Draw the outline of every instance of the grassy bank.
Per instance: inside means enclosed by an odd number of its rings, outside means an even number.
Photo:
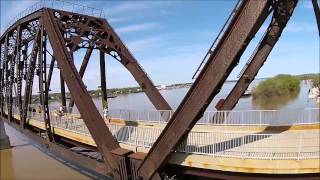
[[[278,96],[287,95],[291,93],[296,92],[300,90],[300,80],[298,77],[289,75],[278,75],[274,77],[266,80],[260,83],[256,88],[253,93],[253,98],[269,98]]]

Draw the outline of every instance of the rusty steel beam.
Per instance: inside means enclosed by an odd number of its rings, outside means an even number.
[[[60,69],[62,75],[67,84],[71,94],[74,99],[78,109],[87,127],[99,150],[102,154],[109,167],[113,169],[115,177],[122,177],[123,169],[119,169],[121,167],[120,159],[116,158],[112,152],[116,152],[119,154],[126,151],[121,149],[118,143],[107,127],[103,119],[96,108],[89,93],[88,93],[84,84],[73,62],[72,61],[72,57],[65,44],[65,42],[56,21],[54,19],[53,11],[45,8],[43,11],[44,25],[55,56]]]
[[[12,59],[15,61],[17,74],[16,79],[17,79],[16,84],[17,84],[16,89],[17,87],[16,94],[16,101],[18,105],[20,119],[22,116],[22,100],[21,96],[22,80],[22,64],[23,64],[20,59],[21,59],[21,53],[20,55],[22,44],[22,33],[21,26],[18,26],[17,33],[17,41],[15,55],[15,59]]]
[[[5,88],[6,86],[6,74],[7,70],[6,68],[8,53],[8,34],[6,34],[5,37],[4,44],[3,42],[4,46],[3,52],[1,47],[2,59],[1,79],[1,85],[0,89],[1,93],[1,103],[0,101],[1,109],[1,114],[5,113],[3,108],[4,106],[7,92]]]
[[[39,86],[41,104],[42,106],[42,113],[44,120],[45,127],[47,139],[51,142],[52,141],[54,141],[54,137],[51,131],[50,115],[48,103],[49,94],[47,85],[46,80],[47,75],[46,70],[46,43],[47,43],[45,31],[43,26],[41,26],[40,29],[40,37],[39,57],[38,62],[39,60],[39,67],[40,71],[39,76],[39,82],[40,88]],[[41,17],[40,21],[42,25],[42,23],[43,19]]]
[[[102,104],[103,110],[106,108],[108,108],[107,91],[106,85],[106,81],[105,64],[105,52],[101,51],[100,52],[100,76],[101,84],[102,100]]]
[[[34,20],[39,19],[39,18],[42,14],[41,10],[37,11],[22,18],[17,21],[7,29],[3,33],[0,38],[1,43],[5,41],[5,37],[7,34],[11,34],[9,33],[14,30],[19,26],[27,22]]]
[[[127,48],[119,37],[114,31],[113,29],[105,19],[102,19],[103,26],[108,32],[112,38],[115,44],[111,44],[111,47],[115,47],[112,49],[114,50],[118,53],[121,58],[120,63],[125,66],[127,70],[131,73],[142,89],[155,107],[156,109],[161,110],[171,110],[171,107],[156,88],[151,80],[147,74],[135,58]]]
[[[263,65],[267,59],[273,48],[279,39],[297,4],[298,0],[279,0],[275,5],[273,16],[270,24],[266,31],[266,33],[249,60],[246,67],[238,81],[229,94],[226,99],[219,103],[221,105],[216,107],[220,110],[232,110],[235,106],[250,84],[254,79],[260,69]]]
[[[61,99],[61,103],[63,107],[66,107],[66,97],[65,86],[65,82],[61,72],[60,72],[60,85],[61,93],[60,91]],[[60,71],[61,71],[61,67],[60,66]]]
[[[21,43],[21,26],[18,26],[16,30],[16,39],[15,41],[13,54],[11,55],[10,62],[10,78],[8,91],[9,95],[8,112],[8,117],[9,121],[13,121],[12,107],[13,105],[13,88],[15,79],[15,75],[14,73],[16,64],[16,60],[17,56],[21,57],[17,54],[20,54],[20,52],[18,52],[19,47]],[[18,94],[16,93],[15,93],[16,95]]]
[[[74,13],[58,10],[50,9],[56,12],[60,16],[54,16],[54,18],[57,22],[59,29],[64,36],[64,39],[68,48],[72,51],[76,51],[80,48],[90,48],[91,41],[93,41],[93,49],[105,50],[109,54],[119,61],[120,63],[126,67],[136,80],[142,89],[146,94],[155,107],[160,110],[170,110],[171,108],[165,100],[158,91],[151,80],[124,44],[105,19],[98,18],[81,14]],[[79,21],[79,17],[83,17],[83,20]],[[77,23],[69,24],[68,22],[79,22]],[[73,29],[76,29],[76,32],[72,33]]]
[[[87,50],[81,65],[79,70],[79,74],[81,77],[82,79],[84,75],[84,74],[90,59],[91,55],[93,51],[93,48],[90,44]],[[71,98],[69,103],[69,107],[72,108],[74,106],[74,102],[73,98]]]
[[[26,76],[25,91],[23,109],[23,117],[20,123],[22,129],[25,129],[26,127],[26,123],[28,111],[29,111],[28,106],[32,96],[32,89],[34,77],[34,75],[36,63],[38,53],[40,37],[40,30],[37,30],[36,37],[34,40],[33,46],[32,48],[30,62],[28,67],[27,78]],[[39,26],[41,26],[40,24]]]
[[[317,0],[312,0],[313,7],[317,23],[319,36],[320,36],[320,11],[319,6]]]
[[[194,83],[188,92],[180,105],[152,147],[143,161],[139,169],[139,174],[145,179],[150,179],[167,161],[170,155],[189,132],[202,115],[214,97],[220,90],[224,82],[234,67],[237,65],[239,58],[242,54],[252,38],[267,17],[270,5],[270,3],[266,0],[257,1],[255,0],[249,0],[247,1],[243,1],[223,36],[217,47],[212,54],[205,65]]]
[[[22,92],[22,85],[24,73],[24,65],[26,60],[27,62],[27,53],[28,45],[24,45],[24,49],[21,50],[22,57],[22,61],[20,61],[20,57],[17,62],[18,62],[18,78],[17,82],[18,90],[18,99],[19,109],[20,119],[23,119],[23,109]]]
[[[46,83],[48,88],[49,91],[50,89],[51,81],[54,67],[55,61],[55,60],[54,56],[52,56],[49,68],[48,75]]]

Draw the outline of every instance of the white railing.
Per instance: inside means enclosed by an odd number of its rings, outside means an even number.
[[[197,122],[198,125],[221,125],[225,126],[229,125],[244,126],[289,126],[297,124],[320,124],[320,108],[308,108],[306,109],[299,109],[277,110],[249,110],[217,111],[206,111],[201,118]],[[174,111],[170,110],[145,110],[123,109],[108,109],[108,118],[121,120],[128,121],[145,122],[152,123],[162,123],[164,124],[168,122],[174,113]],[[75,117],[75,114],[71,114],[71,109],[65,108],[63,115],[71,117]],[[37,105],[29,105],[28,109],[32,108],[34,112],[40,107]],[[51,112],[58,111],[59,108],[50,107]],[[18,110],[16,111],[13,110],[13,112],[19,112]],[[100,112],[102,116],[103,116],[103,112]]]
[[[197,124],[204,124],[227,125],[265,125],[280,126],[299,124],[306,124],[319,123],[320,115],[320,108],[310,108],[308,109],[301,109],[279,110],[240,110],[226,111],[206,111],[203,115],[198,121]],[[156,111],[158,110],[144,110],[122,109],[109,109],[109,115],[111,118],[124,120],[129,121],[166,123],[173,115],[174,111],[164,110]]]
[[[299,133],[294,132],[290,132],[275,134],[276,133],[228,132],[221,131],[213,132],[205,132],[191,131],[186,138],[178,147],[176,152],[210,155],[216,157],[229,157],[238,158],[261,159],[294,159],[298,160],[303,159],[320,158],[320,135],[318,131],[314,131],[308,132],[304,131]],[[161,128],[150,128],[135,126],[127,126],[111,124],[108,124],[108,128],[117,140],[121,143],[133,146],[138,152],[140,148],[150,149],[159,136],[162,130]],[[53,128],[58,128],[88,136],[91,136],[82,119],[68,115],[61,116],[51,113],[51,123]],[[36,120],[43,123],[41,112],[29,116],[32,120]]]
[[[91,16],[102,18],[105,18],[105,15],[103,11],[99,9],[78,4],[72,2],[68,2],[60,0],[40,0],[40,1],[34,4],[23,11],[21,12],[10,21],[9,22],[5,27],[5,29],[7,29],[17,21],[22,18],[26,16],[39,10],[40,9],[45,7],[60,10],[71,12],[75,13],[84,14]]]

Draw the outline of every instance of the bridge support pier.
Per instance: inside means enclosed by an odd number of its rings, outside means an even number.
[[[0,120],[0,150],[6,149],[10,148],[10,142],[9,138],[6,133],[5,131],[4,122],[1,118]]]

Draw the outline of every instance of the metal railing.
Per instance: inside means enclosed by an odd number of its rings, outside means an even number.
[[[320,123],[320,108],[309,108],[307,109],[300,109],[278,110],[244,110],[222,111],[206,111],[196,124],[231,125],[264,125],[281,126],[299,124],[305,124]],[[129,121],[147,122],[158,123],[165,123],[169,121],[175,111],[169,110],[145,110],[123,109],[109,109],[109,116],[114,119],[119,119]]]
[[[205,111],[202,117],[198,120],[197,125],[221,125],[225,126],[229,125],[242,126],[289,126],[297,124],[320,124],[320,108],[307,108],[305,109],[299,109],[277,110],[244,110],[222,111]],[[164,124],[168,122],[174,113],[174,110],[146,110],[124,109],[108,109],[108,118],[126,121],[131,121],[153,123],[160,123]],[[80,117],[80,114],[72,114],[71,108],[65,107],[63,112],[63,116],[76,117],[76,116]],[[29,111],[39,111],[39,105],[30,104],[28,107]],[[60,108],[56,108],[50,107],[51,112],[55,113],[59,112]],[[13,112],[20,112],[13,107]],[[103,116],[103,112],[100,112],[102,116]]]
[[[245,159],[268,159],[272,160],[277,159],[293,159],[298,160],[303,159],[320,158],[320,136],[319,131],[301,132],[289,132],[276,134],[272,133],[235,132],[216,131],[214,132],[201,132],[192,130],[185,139],[178,147],[176,152],[208,155],[216,157],[247,158]],[[118,142],[132,146],[137,151],[141,148],[149,149],[159,136],[162,130],[161,128],[153,128],[134,126],[128,126],[112,124],[107,124],[109,129]],[[68,115],[56,115],[51,112],[51,123],[53,128],[58,128],[88,136],[91,136],[82,119],[81,118]],[[31,114],[28,118],[44,123],[42,119],[42,113]]]
[[[39,10],[42,8],[46,7],[54,9],[66,11],[75,13],[84,14],[91,16],[102,18],[106,18],[105,17],[104,11],[99,9],[78,4],[72,2],[68,2],[60,0],[39,0],[41,1],[37,2],[31,6],[21,12],[16,16],[12,19],[9,22],[5,27],[5,29],[7,29],[17,21],[22,18]]]

